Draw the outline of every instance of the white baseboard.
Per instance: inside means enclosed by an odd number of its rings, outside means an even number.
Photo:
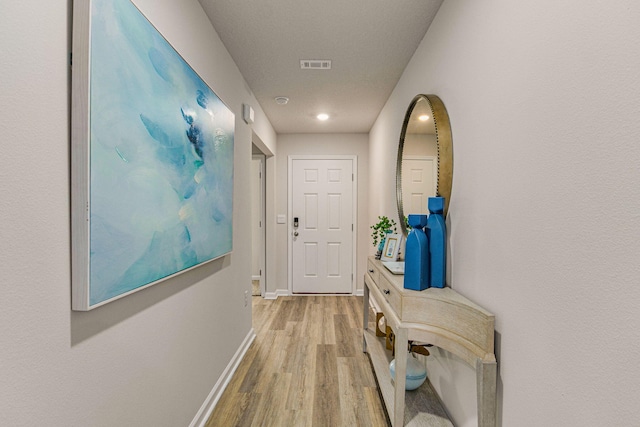
[[[274,292],[266,292],[264,295],[264,299],[270,300],[274,300],[281,296],[289,296],[289,294],[288,290],[284,289],[279,289]]]
[[[264,299],[269,300],[274,300],[281,296],[289,296],[289,291],[284,289],[280,289],[273,292],[268,292],[264,294]],[[364,296],[364,289],[356,289],[354,296]],[[296,294],[301,296],[310,295],[321,295],[319,294]],[[350,296],[347,294],[335,294],[341,296]],[[330,293],[325,295],[331,295]]]
[[[236,370],[244,357],[248,349],[256,337],[253,327],[249,332],[218,380],[204,402],[196,415],[188,427],[204,427],[209,418]]]

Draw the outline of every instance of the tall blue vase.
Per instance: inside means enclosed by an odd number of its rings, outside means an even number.
[[[429,287],[429,271],[428,242],[427,237],[423,229],[427,224],[427,215],[408,215],[408,222],[412,229],[408,235],[405,246],[405,259],[404,288],[414,290],[420,291]]]
[[[431,287],[440,288],[444,288],[446,283],[446,227],[443,215],[445,200],[443,197],[430,197],[428,200],[428,209],[430,213],[427,222],[427,230],[426,232],[429,243],[430,275],[430,279],[429,283]]]

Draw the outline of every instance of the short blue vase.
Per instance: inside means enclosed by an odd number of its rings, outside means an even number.
[[[405,260],[404,283],[404,288],[419,291],[429,288],[429,273],[428,242],[427,236],[423,230],[428,220],[426,215],[413,215],[408,215],[408,222],[412,229],[408,235],[405,246]]]

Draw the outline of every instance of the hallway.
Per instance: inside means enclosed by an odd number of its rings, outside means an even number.
[[[253,324],[257,337],[245,356],[207,423],[206,427],[252,426],[388,426],[367,356],[362,351],[361,331],[362,319],[362,297],[302,296],[298,297],[282,297],[275,300],[267,300],[253,296]]]

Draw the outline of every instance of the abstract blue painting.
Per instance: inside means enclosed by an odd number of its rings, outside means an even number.
[[[74,135],[73,144],[89,144],[86,154],[87,225],[85,245],[74,237],[75,250],[86,251],[87,266],[74,271],[73,309],[88,310],[226,254],[232,250],[232,219],[235,116],[231,111],[162,36],[130,0],[85,0],[89,3],[88,82],[88,109],[87,142]],[[74,180],[74,191],[83,187]],[[84,259],[81,254],[74,262]]]

